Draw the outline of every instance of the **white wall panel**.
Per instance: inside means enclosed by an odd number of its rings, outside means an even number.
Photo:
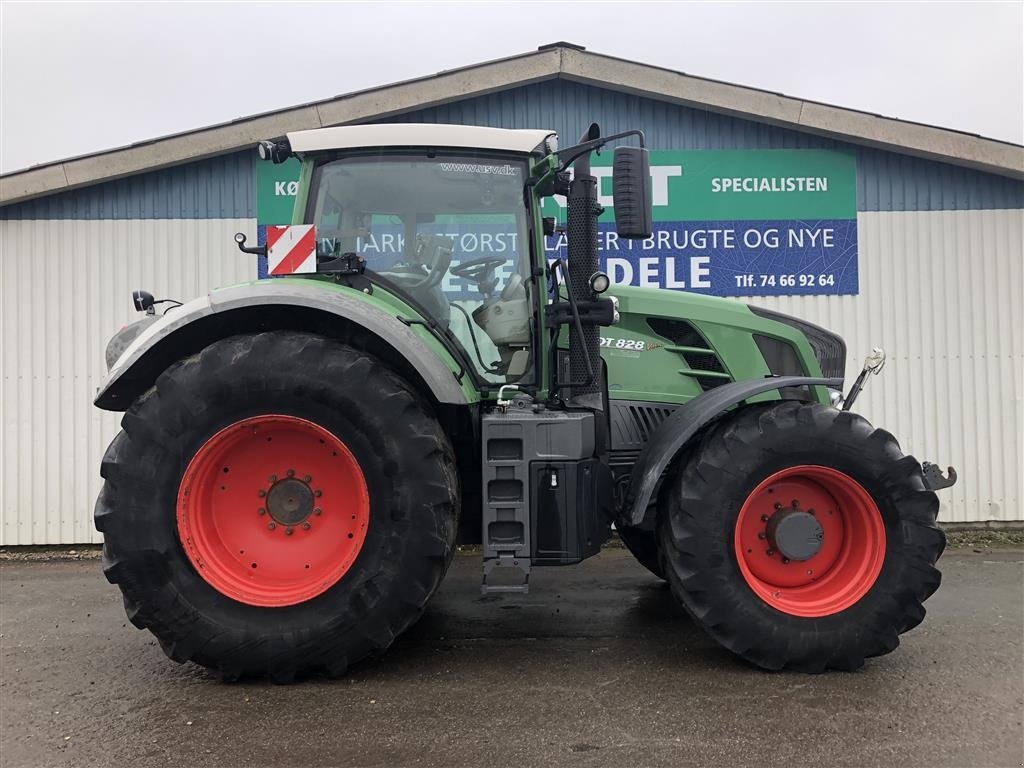
[[[905,449],[920,458],[957,466],[961,483],[942,494],[942,521],[1022,520],[1024,348],[1024,212],[1018,210],[859,214],[860,296],[755,298],[752,302],[803,317],[843,334],[849,346],[848,381],[871,345],[885,346],[890,358],[885,372],[871,381],[856,409],[897,435]],[[255,273],[254,260],[237,252],[230,237],[240,230],[255,238],[253,220],[121,220],[93,221],[63,220],[0,220],[0,545],[98,542],[90,515],[99,486],[98,463],[119,422],[119,415],[99,411],[90,403],[104,372],[103,352],[108,337],[133,316],[129,291],[142,286],[160,297],[194,298],[210,288],[250,279]]]
[[[858,214],[860,294],[856,296],[754,298],[749,302],[799,316],[840,333],[848,344],[847,383],[852,382],[872,345],[882,346],[888,354],[888,364],[879,377],[872,377],[854,409],[896,435],[906,453],[958,469],[960,480],[954,488],[941,492],[940,521],[1024,521],[1022,505],[1024,394],[1024,211],[1018,209],[926,212],[875,212]]]
[[[105,372],[104,348],[115,330],[137,316],[131,305],[131,290],[144,287],[160,298],[192,299],[215,287],[252,279],[256,275],[255,257],[240,254],[231,238],[239,230],[255,240],[255,222],[249,219],[137,220],[0,220],[0,470],[0,544],[83,543],[101,540],[92,523],[92,506],[100,486],[99,462],[107,444],[117,432],[120,415],[94,409],[91,401]]]

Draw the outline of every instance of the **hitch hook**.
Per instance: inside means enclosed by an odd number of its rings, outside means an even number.
[[[947,466],[947,476],[944,476],[940,467],[931,462],[926,461],[922,463],[922,472],[924,481],[930,490],[935,491],[950,487],[956,483],[958,478],[956,471],[952,466]]]

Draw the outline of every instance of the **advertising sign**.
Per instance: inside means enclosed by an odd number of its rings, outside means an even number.
[[[256,162],[257,221],[258,227],[258,245],[262,246],[267,244],[267,226],[291,224],[294,202],[297,194],[300,163],[297,158],[291,158],[282,164],[262,161]],[[258,278],[268,278],[268,268],[267,257],[259,255],[257,266]]]
[[[851,153],[823,150],[651,151],[653,237],[643,241],[620,240],[615,236],[611,194],[611,151],[593,159],[593,174],[598,177],[599,201],[606,209],[600,220],[599,246],[602,264],[614,283],[683,290],[722,296],[853,294],[858,293],[855,158]],[[564,220],[564,200],[545,200],[545,214]],[[565,234],[548,241],[548,257],[565,256]]]
[[[857,294],[859,288],[857,243],[855,158],[852,153],[828,150],[718,150],[662,151],[651,151],[651,185],[654,224],[652,237],[642,241],[619,240],[614,231],[610,150],[592,159],[593,174],[598,177],[599,201],[606,209],[600,220],[599,248],[602,266],[614,283],[681,290],[723,296]],[[293,160],[281,165],[259,163],[257,205],[261,244],[266,233],[263,225],[289,223],[298,179],[298,163]],[[546,248],[548,259],[567,257],[564,233],[547,239]],[[546,198],[543,213],[565,221],[563,198]],[[463,258],[477,258],[488,254],[484,251],[460,254]],[[479,242],[497,243],[500,239],[480,237]]]

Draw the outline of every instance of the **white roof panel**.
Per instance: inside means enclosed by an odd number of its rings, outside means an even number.
[[[546,137],[556,134],[551,130],[518,130],[460,125],[436,124],[397,123],[346,126],[307,130],[286,133],[293,151],[298,153],[342,149],[381,147],[443,147],[497,150],[526,153],[534,152]]]

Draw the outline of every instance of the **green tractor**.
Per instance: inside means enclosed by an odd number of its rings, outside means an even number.
[[[574,564],[595,555],[614,530],[639,562],[662,580],[699,625],[732,652],[765,669],[850,670],[897,647],[899,635],[920,623],[941,576],[934,566],[946,542],[936,524],[937,490],[955,479],[904,454],[893,437],[848,409],[881,357],[872,357],[843,402],[846,349],[841,337],[798,319],[728,300],[672,291],[613,286],[598,264],[599,204],[590,155],[612,141],[615,234],[625,240],[651,237],[650,166],[641,131],[603,137],[595,124],[574,147],[559,150],[553,131],[406,124],[341,127],[291,133],[257,148],[264,161],[302,160],[292,227],[269,230],[267,248],[235,238],[243,252],[268,255],[272,272],[291,275],[224,288],[156,315],[152,294],[135,292],[136,308],[148,316],[120,331],[108,348],[109,373],[94,402],[100,408],[123,412],[122,429],[106,451],[94,521],[104,536],[104,574],[120,588],[131,623],[152,631],[171,660],[196,662],[229,679],[260,674],[284,682],[311,673],[341,674],[354,662],[385,649],[422,614],[460,543],[481,545],[483,593],[525,593],[533,568]],[[566,199],[565,229],[540,213],[543,199],[557,195]],[[545,237],[558,233],[566,238],[568,259],[548,261]]]

